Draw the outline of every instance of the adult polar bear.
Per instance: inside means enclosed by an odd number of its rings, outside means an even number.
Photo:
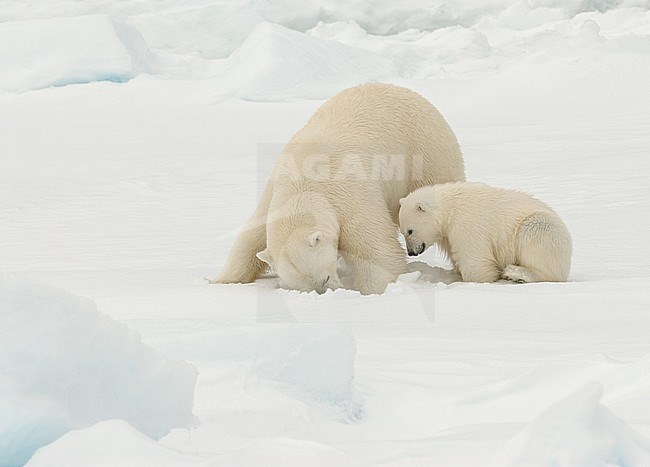
[[[255,281],[270,265],[289,287],[297,290],[322,292],[342,286],[337,272],[338,254],[342,255],[351,271],[351,287],[365,294],[380,293],[406,269],[405,254],[397,239],[399,199],[421,186],[465,179],[462,155],[454,133],[436,108],[414,91],[388,84],[365,84],[345,90],[324,103],[290,141],[277,161],[256,210],[236,239],[222,273],[213,283],[245,283]]]

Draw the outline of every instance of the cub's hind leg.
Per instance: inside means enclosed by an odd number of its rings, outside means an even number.
[[[567,280],[570,269],[572,249],[571,238],[566,226],[558,216],[552,212],[535,212],[524,220],[517,233],[517,266],[523,269],[509,269],[513,275],[527,282],[559,282]],[[527,275],[522,276],[523,270],[528,271]]]

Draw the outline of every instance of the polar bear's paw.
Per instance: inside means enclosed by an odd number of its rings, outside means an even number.
[[[522,283],[536,282],[535,276],[532,271],[520,266],[513,265],[509,265],[503,270],[502,278],[508,280],[515,282]]]

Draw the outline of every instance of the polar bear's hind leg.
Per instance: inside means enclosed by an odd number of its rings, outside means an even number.
[[[572,248],[570,235],[561,219],[553,213],[537,212],[528,217],[520,226],[517,236],[517,253],[519,269],[511,268],[508,275],[511,279],[523,280],[527,282],[557,282],[566,281],[569,274]]]

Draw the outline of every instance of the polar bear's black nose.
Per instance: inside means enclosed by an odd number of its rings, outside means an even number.
[[[422,253],[426,248],[426,247],[425,243],[421,243],[421,244],[417,246],[417,248],[413,250],[409,249],[408,250],[408,255],[411,256],[416,256]]]

